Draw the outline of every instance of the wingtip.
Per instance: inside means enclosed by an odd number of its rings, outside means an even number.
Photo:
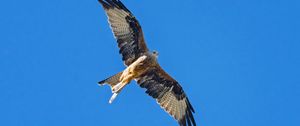
[[[122,9],[127,12],[130,13],[131,13],[120,0],[98,0],[98,2],[102,4],[102,6],[106,9],[113,8],[117,7],[116,8]]]
[[[105,0],[98,0],[99,3],[105,8],[109,8],[109,4],[104,1]]]
[[[194,114],[195,112],[195,111],[188,98],[186,97],[187,103],[188,103],[188,107]]]
[[[186,115],[187,121],[190,126],[192,126],[191,124],[192,122],[193,126],[196,126],[196,123],[193,115],[191,111],[191,109],[187,109]]]
[[[98,0],[98,2],[102,4],[103,3],[105,2],[102,0]]]

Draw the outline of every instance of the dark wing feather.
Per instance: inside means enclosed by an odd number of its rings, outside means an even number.
[[[136,19],[130,11],[118,0],[98,0],[102,5],[108,17],[108,20],[110,24],[111,28],[118,43],[118,47],[120,48],[119,53],[122,54],[122,60],[126,63],[124,64],[128,66],[132,63],[139,57],[145,53],[149,51],[148,50],[145,43],[142,30],[140,25]]]
[[[196,125],[192,112],[194,113],[194,110],[182,88],[176,80],[175,80],[171,77],[159,66],[152,68],[145,73],[140,76],[137,80],[137,83],[143,88],[147,88],[146,93],[155,98],[162,108],[166,111],[173,117],[177,120],[180,125],[181,126],[186,126],[188,123],[188,126]]]

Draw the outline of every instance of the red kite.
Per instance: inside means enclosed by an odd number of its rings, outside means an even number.
[[[141,27],[137,20],[129,10],[123,5],[121,1],[117,0],[98,0],[102,5],[108,17],[108,20],[114,35],[117,40],[118,46],[120,48],[119,52],[122,56],[122,59],[127,67],[125,70],[115,75],[104,80],[99,82],[100,85],[108,84],[112,88],[113,95],[108,103],[112,103],[113,101],[125,86],[131,82],[131,80],[136,80],[140,87],[146,88],[146,93],[154,98],[162,108],[174,118],[177,120],[180,126],[186,126],[188,123],[188,126],[196,125],[195,121],[193,116],[194,110],[182,88],[179,83],[164,71],[160,66],[157,61],[158,54],[155,50],[154,52],[149,51],[146,45]]]

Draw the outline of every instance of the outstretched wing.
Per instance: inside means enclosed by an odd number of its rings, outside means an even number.
[[[175,80],[171,77],[159,66],[158,66],[151,69],[142,75],[137,79],[137,83],[143,88],[146,88],[146,93],[156,99],[156,100],[161,107],[177,120],[180,125],[181,126],[186,126],[187,123],[188,125],[189,126],[196,125],[192,112],[194,113],[194,110],[182,88],[176,80]]]
[[[124,64],[128,66],[132,63],[139,57],[145,53],[149,51],[148,50],[145,43],[142,30],[140,25],[136,19],[130,11],[118,0],[98,0],[102,5],[108,17],[108,20],[110,24],[111,28],[118,43],[118,47],[120,48],[119,53],[122,54],[122,60],[126,63]]]

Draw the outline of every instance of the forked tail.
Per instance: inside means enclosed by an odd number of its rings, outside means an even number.
[[[98,83],[99,85],[103,85],[108,84],[110,86],[113,93],[112,97],[110,98],[109,103],[112,103],[113,101],[120,92],[121,91],[115,92],[113,91],[113,87],[114,87],[121,82],[119,81],[121,80],[119,80],[123,72],[120,72],[106,79],[99,82]]]
[[[107,84],[112,87],[113,87],[121,81],[119,79],[123,72],[120,72],[106,79],[99,82],[98,83],[99,85],[103,85]]]

